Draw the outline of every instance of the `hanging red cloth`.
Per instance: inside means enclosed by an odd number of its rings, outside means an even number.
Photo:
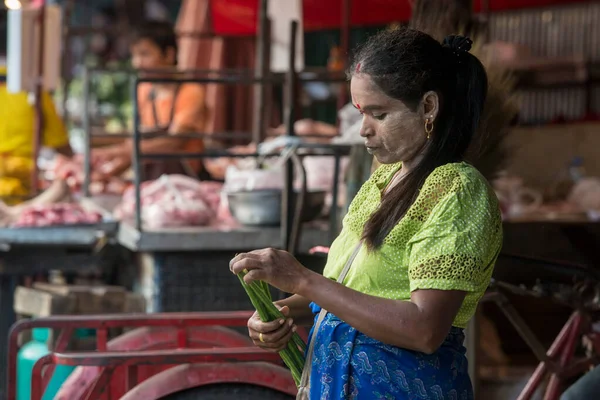
[[[216,33],[235,35],[256,35],[258,0],[220,0],[211,2],[211,12],[213,16],[213,25]],[[356,26],[383,25],[394,22],[406,21],[410,19],[411,11],[410,0],[352,0],[351,25]],[[342,0],[303,0],[303,27],[305,31],[340,28],[342,24]],[[542,7],[588,1],[592,0],[488,0],[490,12]],[[479,12],[482,8],[482,0],[474,0],[474,11]]]

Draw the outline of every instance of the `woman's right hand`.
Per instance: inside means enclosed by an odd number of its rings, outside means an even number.
[[[282,318],[269,322],[263,322],[256,311],[252,316],[247,323],[250,338],[252,339],[255,345],[265,350],[273,352],[279,352],[285,348],[295,332],[296,328],[292,319],[288,318],[290,311],[287,306],[281,307],[277,306],[282,313],[286,318]]]

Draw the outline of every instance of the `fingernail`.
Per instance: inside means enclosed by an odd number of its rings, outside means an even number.
[[[280,325],[284,324],[285,320],[284,319],[280,319],[279,321]]]
[[[298,327],[294,325],[292,328],[292,331],[295,332],[296,332],[297,328]]]
[[[290,319],[288,323],[289,326],[292,326],[293,324],[293,320]]]

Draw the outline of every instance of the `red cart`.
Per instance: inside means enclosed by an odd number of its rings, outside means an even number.
[[[56,399],[61,400],[92,399],[141,399],[145,400],[162,399],[291,399],[296,393],[296,387],[290,374],[276,353],[269,353],[255,347],[248,337],[228,327],[244,327],[251,312],[206,312],[202,313],[185,313],[54,317],[20,321],[13,326],[10,334],[8,380],[8,399],[15,399],[16,378],[15,374],[18,335],[25,330],[41,327],[56,329],[59,333],[52,353],[42,358],[35,364],[32,376],[32,400],[40,400],[56,364],[78,366],[63,386]],[[96,351],[66,353],[69,339],[76,328],[88,328],[96,330]],[[133,329],[109,341],[107,339],[110,329]]]

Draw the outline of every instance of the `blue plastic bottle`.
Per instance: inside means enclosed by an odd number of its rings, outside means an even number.
[[[22,346],[17,355],[17,400],[31,400],[31,379],[33,366],[40,358],[46,355],[50,352],[47,345],[47,342],[50,335],[50,329],[46,328],[36,328],[32,330],[32,340],[28,343]],[[52,400],[55,396],[64,382],[75,368],[68,366],[60,366],[56,365],[52,379],[49,382],[46,390],[43,396],[43,400]]]

